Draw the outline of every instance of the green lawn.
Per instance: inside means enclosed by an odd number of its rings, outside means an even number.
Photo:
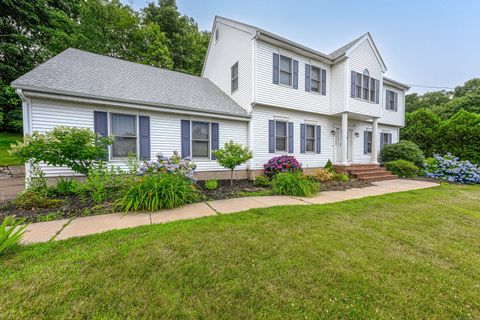
[[[309,319],[318,318],[351,319],[480,319],[480,186],[443,185],[436,188],[373,197],[333,204],[249,210],[242,213],[109,232],[104,234],[26,247],[0,258],[0,318],[53,318],[118,319],[128,318],[233,319]]]
[[[16,165],[21,164],[21,162],[18,158],[14,157],[11,156],[8,152],[9,149],[10,151],[10,145],[15,142],[23,139],[23,135],[21,134],[5,133],[0,133],[0,166]]]

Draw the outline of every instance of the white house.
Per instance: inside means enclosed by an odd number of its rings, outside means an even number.
[[[364,164],[377,164],[377,155],[383,145],[398,142],[400,127],[404,125],[404,96],[409,87],[383,76],[387,68],[370,34],[365,34],[330,54],[324,54],[256,27],[217,16],[214,22],[211,38],[201,78],[72,49],[68,49],[13,82],[23,102],[24,133],[49,130],[60,125],[90,128],[103,135],[113,135],[115,140],[109,151],[109,163],[125,167],[128,152],[135,152],[140,159],[153,159],[159,152],[168,155],[177,149],[185,156],[191,156],[198,165],[199,177],[213,176],[222,177],[226,172],[213,158],[211,152],[230,140],[249,146],[254,151],[254,159],[237,170],[237,177],[249,177],[260,173],[265,163],[274,156],[286,154],[295,156],[305,168],[323,167],[329,159],[341,166]],[[48,178],[73,174],[68,168],[47,166],[41,166]]]

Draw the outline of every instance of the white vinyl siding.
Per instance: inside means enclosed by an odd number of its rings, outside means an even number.
[[[363,71],[368,69],[368,76],[371,78],[378,79],[380,83],[379,93],[381,93],[382,79],[383,76],[381,63],[376,56],[373,48],[369,41],[366,39],[353,50],[348,60],[349,68],[348,75],[350,83],[350,72],[352,70],[360,74],[357,74],[355,99],[351,97],[350,88],[350,84],[348,86],[348,111],[354,113],[377,117],[381,117],[382,94],[379,95],[379,105],[370,101],[370,81],[367,85],[359,87],[358,79],[360,78],[363,84],[364,76]]]
[[[254,41],[253,39],[254,33],[243,30],[242,28],[232,27],[223,22],[218,17],[216,27],[219,31],[220,37],[218,41],[211,41],[206,59],[202,76],[208,79],[218,86],[222,91],[226,93],[244,109],[248,112],[251,110],[251,104],[253,101],[253,75],[252,71],[253,59],[253,47]],[[230,69],[238,61],[238,89],[232,91],[232,79]]]
[[[279,49],[273,45],[257,40],[256,51],[256,63],[255,67],[256,73],[255,85],[256,89],[255,94],[255,102],[258,104],[276,106],[283,108],[328,114],[330,113],[330,91],[329,82],[330,72],[330,66],[295,53]],[[294,90],[290,87],[282,85],[273,84],[272,80],[273,62],[273,53],[290,57],[298,61],[298,89]],[[305,64],[326,70],[326,96],[305,91]]]
[[[404,126],[405,108],[405,93],[399,89],[385,85],[384,86],[384,90],[381,96],[380,104],[382,107],[382,115],[380,119],[379,118],[379,123],[390,125],[399,126]],[[397,93],[397,111],[387,109],[386,102],[386,98],[387,90]]]
[[[323,167],[330,158],[333,162],[333,135],[329,132],[331,131],[333,118],[325,116],[299,111],[268,107],[266,106],[255,106],[252,113],[253,139],[253,144],[252,149],[254,153],[254,157],[252,160],[252,169],[263,169],[263,164],[273,157],[279,155],[270,153],[268,144],[269,134],[268,121],[277,117],[281,117],[285,121],[293,123],[294,129],[294,153],[289,153],[297,158],[304,168]],[[316,154],[312,152],[300,153],[301,149],[300,125],[307,123],[321,126],[322,148],[321,154]]]
[[[93,110],[114,113],[128,113],[149,116],[150,122],[151,160],[156,159],[156,155],[160,153],[170,157],[174,151],[181,151],[181,127],[180,123],[182,119],[194,121],[213,122],[219,123],[219,144],[221,148],[228,141],[232,140],[243,145],[247,145],[247,122],[196,116],[187,116],[165,113],[96,105],[33,98],[32,103],[32,130],[42,132],[49,131],[58,126],[71,126],[94,129]],[[47,166],[40,164],[47,177],[68,176],[75,175],[72,171],[66,167]],[[196,161],[198,171],[219,171],[228,170],[218,165],[216,160],[204,159]],[[114,165],[126,170],[127,164],[125,159],[110,161],[107,165]],[[241,165],[236,170],[244,170],[247,166]]]

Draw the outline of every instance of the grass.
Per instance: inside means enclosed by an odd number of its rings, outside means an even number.
[[[476,186],[442,185],[434,188],[367,198],[326,205],[280,207],[250,210],[246,212],[123,230],[63,241],[27,246],[0,258],[0,318],[84,318],[107,319],[135,318],[228,319],[303,319],[322,318],[345,319],[480,319],[480,188]]]
[[[0,133],[0,166],[4,166],[17,165],[21,164],[21,163],[20,159],[10,155],[7,150],[10,150],[10,146],[11,144],[17,142],[15,141],[20,141],[24,138],[22,134],[10,133]]]

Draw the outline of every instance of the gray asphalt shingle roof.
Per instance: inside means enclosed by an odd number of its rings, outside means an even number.
[[[127,61],[70,48],[66,50],[14,81],[12,85],[16,88],[50,92],[83,97],[92,97],[109,100],[137,103],[153,106],[157,106],[227,115],[247,117],[246,111],[208,79],[135,63]]]

